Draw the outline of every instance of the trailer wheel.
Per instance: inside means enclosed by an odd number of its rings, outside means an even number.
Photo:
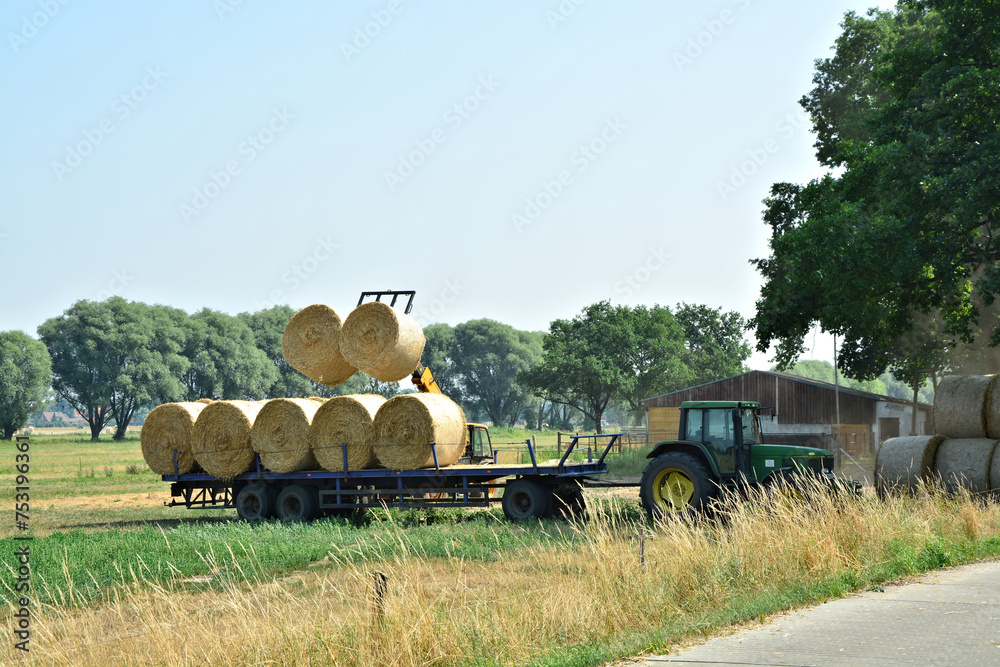
[[[640,498],[644,507],[652,518],[700,512],[714,494],[716,487],[705,467],[699,460],[689,454],[678,452],[669,452],[654,459],[644,470],[640,484]]]
[[[582,517],[586,513],[587,507],[585,498],[581,489],[578,488],[567,491],[556,491],[553,495],[553,511],[555,516],[565,519],[570,519]]]
[[[543,518],[550,514],[552,506],[552,492],[542,484],[531,480],[521,479],[510,483],[505,486],[502,499],[502,506],[505,516],[511,520],[519,520]]]
[[[317,494],[315,489],[298,485],[291,485],[284,488],[278,496],[277,503],[277,509],[278,517],[283,520],[309,521],[316,517],[318,502]]]
[[[271,518],[275,515],[276,503],[276,495],[274,489],[268,486],[260,484],[251,484],[244,487],[238,492],[235,504],[239,518],[248,521],[254,521]]]

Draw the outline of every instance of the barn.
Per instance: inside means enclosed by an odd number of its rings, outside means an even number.
[[[808,445],[834,449],[837,432],[837,405],[839,392],[840,428],[843,448],[852,455],[873,454],[878,444],[888,438],[911,435],[912,401],[842,387],[838,390],[834,384],[778,372],[754,370],[749,372],[644,400],[648,438],[650,442],[675,439],[678,431],[679,407],[684,400],[742,400],[759,402],[763,408],[761,412],[761,425],[765,442]],[[931,433],[931,405],[918,402],[916,434]]]

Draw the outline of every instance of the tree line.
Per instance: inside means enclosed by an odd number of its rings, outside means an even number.
[[[234,316],[206,308],[192,314],[179,309],[113,297],[99,302],[82,300],[38,327],[38,341],[20,331],[0,332],[0,429],[7,440],[52,399],[64,401],[84,418],[95,441],[106,426],[114,426],[114,439],[122,439],[136,415],[159,403],[199,399],[240,400],[373,393],[391,396],[402,391],[397,383],[382,383],[360,372],[337,388],[317,384],[288,366],[281,353],[281,337],[295,310],[286,305]],[[738,313],[697,305],[626,307],[604,301],[587,307],[573,319],[552,321],[548,332],[522,331],[488,318],[455,325],[433,324],[424,329],[427,342],[421,363],[431,369],[444,393],[458,402],[472,419],[510,426],[522,420],[536,430],[544,425],[567,429],[580,422],[599,431],[604,417],[612,412],[621,421],[642,422],[642,399],[744,371],[751,348],[742,337],[746,322]]]

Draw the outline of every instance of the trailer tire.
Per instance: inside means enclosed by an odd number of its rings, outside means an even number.
[[[310,521],[316,517],[318,504],[318,495],[315,489],[299,485],[291,485],[284,488],[278,496],[277,501],[277,513],[279,518],[283,520],[304,521]]]
[[[538,482],[526,479],[520,479],[510,483],[505,486],[502,499],[503,512],[508,519],[513,520],[540,519],[549,515],[552,507],[552,493],[550,489]]]
[[[582,517],[586,514],[587,506],[585,498],[581,489],[577,488],[566,491],[557,491],[553,493],[553,513],[556,517],[568,520]]]
[[[640,484],[640,498],[643,506],[653,519],[701,512],[716,492],[717,486],[701,461],[689,454],[680,452],[668,452],[654,459],[644,470]]]
[[[256,521],[275,517],[276,507],[276,493],[272,487],[261,484],[250,484],[240,489],[237,495],[235,503],[239,518],[248,521]]]

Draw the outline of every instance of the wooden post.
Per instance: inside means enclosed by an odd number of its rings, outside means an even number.
[[[380,629],[384,626],[385,606],[385,597],[387,589],[387,575],[381,571],[373,571],[373,578],[372,619],[372,625],[374,629]]]
[[[644,569],[646,564],[645,553],[645,542],[646,534],[645,530],[641,530],[640,535],[640,566]]]

